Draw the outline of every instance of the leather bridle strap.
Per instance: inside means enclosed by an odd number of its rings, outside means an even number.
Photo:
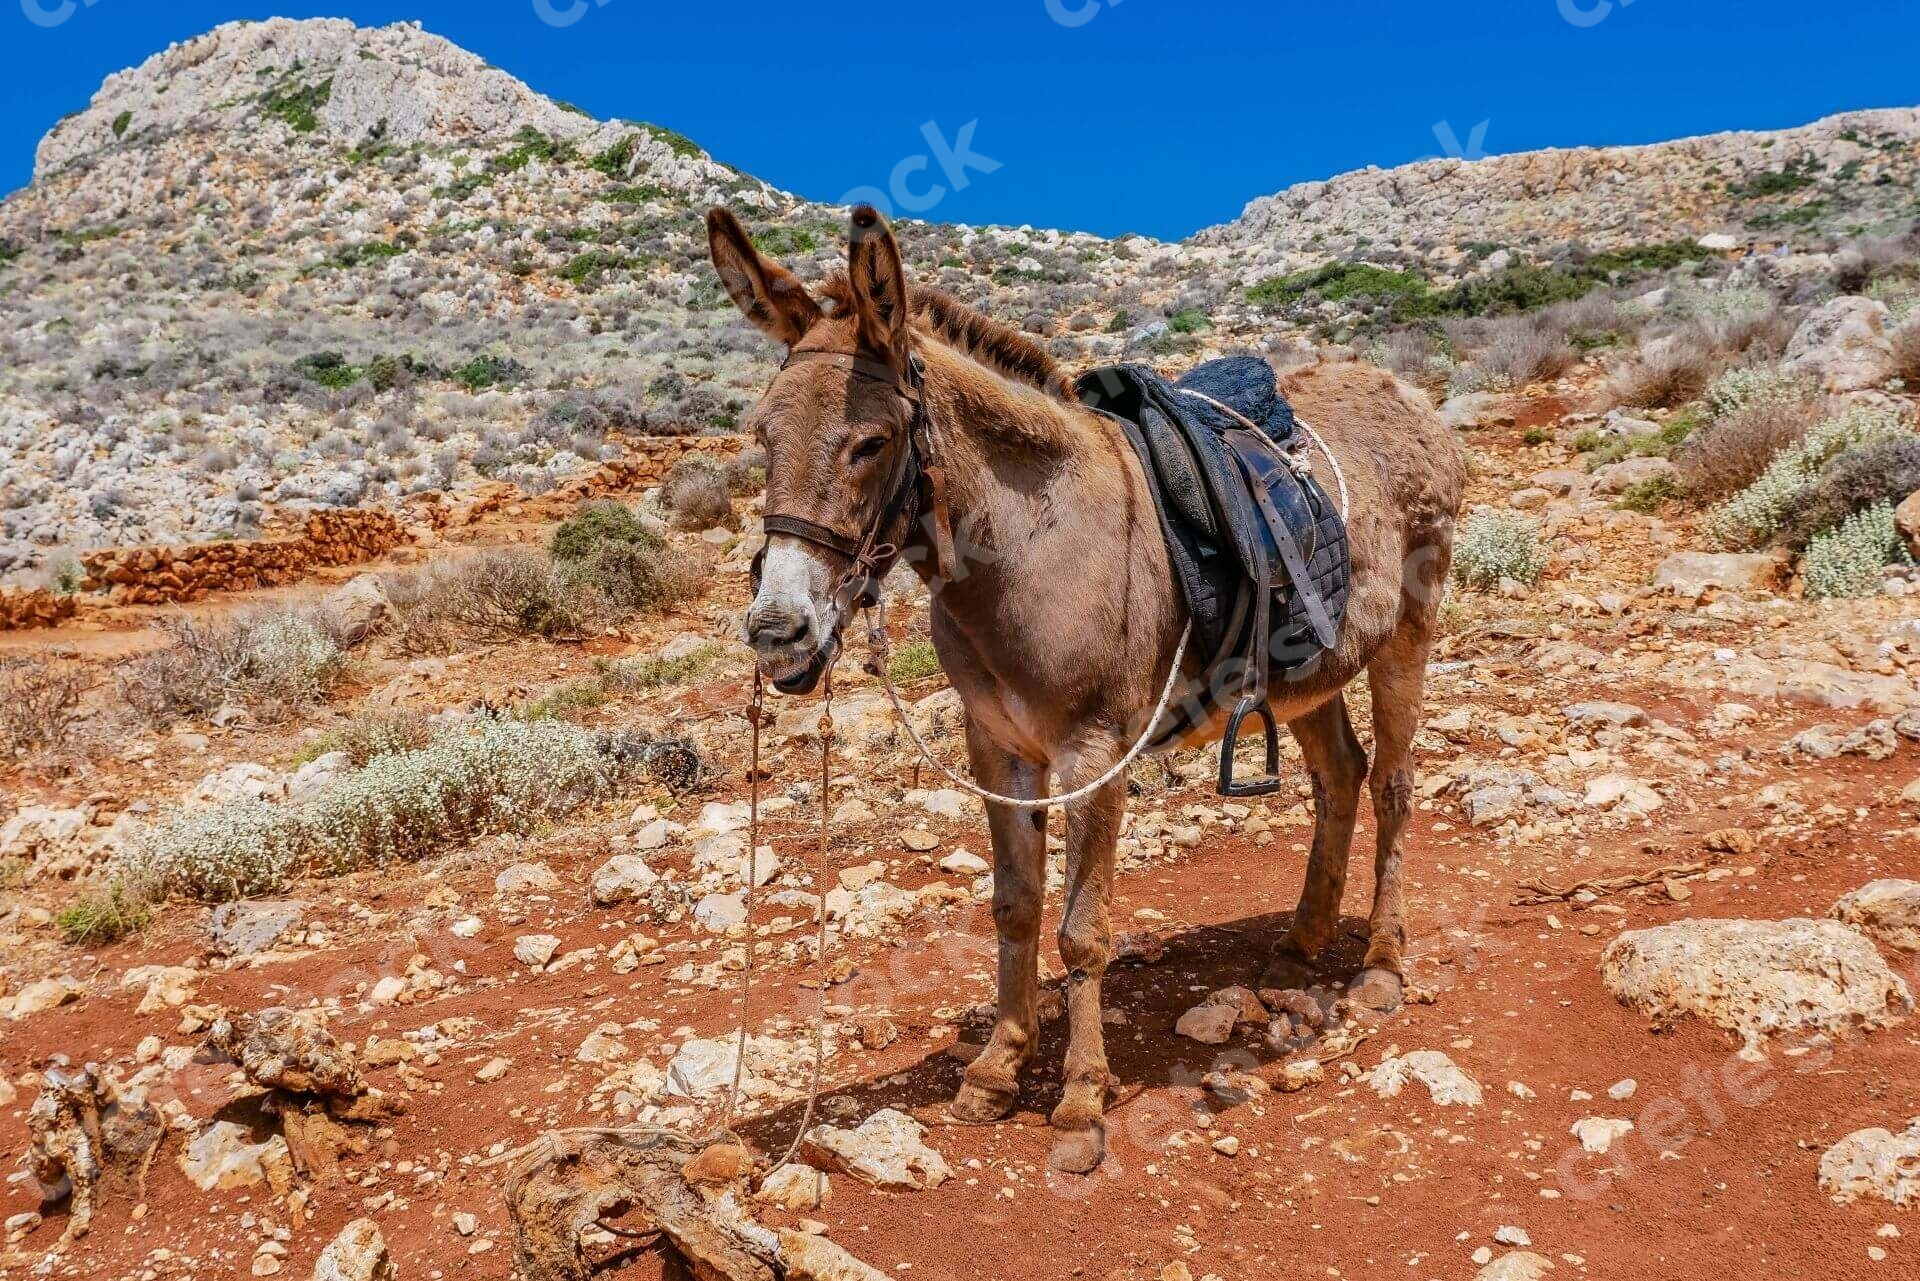
[[[888,484],[888,498],[870,527],[857,537],[802,517],[769,512],[761,522],[766,535],[782,534],[831,550],[854,561],[835,594],[853,585],[862,599],[874,595],[874,584],[889,570],[900,548],[881,541],[887,529],[905,514],[906,536],[918,521],[922,482],[926,481],[933,507],[935,572],[944,575],[951,560],[952,540],[946,506],[943,474],[925,458],[931,451],[930,433],[920,392],[925,368],[918,355],[911,357],[906,377],[884,362],[851,352],[819,350],[790,353],[782,369],[801,362],[827,363],[862,378],[887,385],[912,407],[905,443]],[[765,550],[764,545],[755,560],[755,578]]]

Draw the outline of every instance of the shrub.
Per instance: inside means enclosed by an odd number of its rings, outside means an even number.
[[[1615,404],[1643,409],[1676,407],[1700,395],[1712,379],[1717,361],[1712,345],[1700,330],[1683,330],[1644,346],[1629,363],[1615,373],[1610,388]]]
[[[582,635],[608,620],[614,604],[578,563],[557,562],[534,548],[513,548],[486,552],[389,584],[389,594],[398,616],[393,640],[403,653],[447,652],[463,639],[496,644],[532,636],[551,638]]]
[[[1619,509],[1648,514],[1656,513],[1668,502],[1681,496],[1681,487],[1672,475],[1661,475],[1628,487],[1622,494],[1615,506]]]
[[[1452,571],[1455,579],[1466,588],[1488,590],[1496,588],[1504,578],[1532,585],[1545,569],[1545,555],[1540,545],[1538,526],[1530,519],[1512,511],[1484,510],[1467,518],[1454,542]]]
[[[1673,458],[1687,492],[1699,502],[1716,503],[1753,484],[1776,456],[1798,444],[1819,420],[1818,408],[1812,403],[1789,403],[1765,399],[1715,419],[1695,433]]]
[[[11,755],[38,749],[50,749],[62,745],[79,713],[84,677],[79,665],[60,659],[0,658],[0,755]]]
[[[604,665],[601,669],[601,680],[604,686],[616,690],[643,690],[683,685],[699,678],[719,662],[725,651],[718,645],[705,645],[673,658],[658,656],[625,660]]]
[[[634,610],[654,608],[698,596],[707,570],[699,559],[677,549],[647,527],[629,508],[615,502],[588,504],[555,531],[552,547],[555,559],[574,566],[618,608]]]
[[[156,624],[167,642],[124,667],[116,677],[120,696],[147,724],[161,728],[187,716],[206,716],[233,698],[242,699],[260,720],[281,720],[297,708],[320,700],[343,675],[348,661],[328,631],[310,617],[283,611],[242,616],[231,622],[197,622],[183,614]]]
[[[734,520],[727,477],[723,465],[704,453],[691,453],[682,457],[669,472],[662,489],[662,501],[672,514],[675,525],[684,529],[708,529],[717,526],[732,526]]]
[[[1577,362],[1577,355],[1558,332],[1525,320],[1501,324],[1488,346],[1473,357],[1472,367],[1491,379],[1490,385],[1520,386],[1558,376]]]
[[[110,880],[141,902],[157,902],[176,894],[199,901],[216,903],[275,892],[283,887],[300,862],[305,848],[305,832],[294,811],[254,798],[246,798],[180,814],[151,829],[109,861]]]
[[[1816,403],[1820,397],[1820,388],[1816,382],[1804,376],[1772,366],[1756,366],[1728,370],[1715,378],[1705,391],[1704,398],[1709,413],[1716,418],[1726,418],[1752,408],[1805,406]]]
[[[96,947],[113,943],[141,931],[151,920],[150,907],[131,896],[120,884],[113,884],[105,891],[87,896],[59,913],[55,919],[64,939],[71,944],[84,947]]]
[[[1904,543],[1896,527],[1892,505],[1881,501],[1853,514],[1837,528],[1814,536],[1808,545],[1802,569],[1808,595],[1816,597],[1851,597],[1875,594],[1879,589],[1882,569],[1889,564],[1905,563],[1908,558]]]
[[[414,712],[370,710],[359,712],[309,745],[300,755],[295,764],[302,764],[332,752],[344,752],[354,767],[361,767],[378,756],[424,747],[432,738],[432,728],[427,718]]]
[[[1920,317],[1916,317],[1899,326],[1890,335],[1895,364],[1896,376],[1903,380],[1910,394],[1920,389]]]
[[[261,96],[260,102],[267,113],[281,120],[296,132],[309,134],[319,128],[318,111],[329,103],[333,82],[330,78],[316,84],[301,85],[286,81]]]
[[[1759,546],[1773,537],[1795,497],[1818,478],[1831,461],[1848,450],[1882,441],[1913,436],[1913,426],[1896,410],[1854,405],[1843,413],[1814,426],[1799,444],[1777,455],[1754,482],[1711,513],[1705,525],[1709,534],[1724,544],[1737,547]]]
[[[1780,537],[1788,546],[1803,547],[1814,534],[1840,526],[1848,517],[1878,503],[1896,504],[1920,489],[1920,438],[1909,437],[1879,441],[1845,451],[1833,460],[1816,480],[1793,496],[1782,511]]]
[[[903,645],[894,651],[889,666],[889,676],[896,684],[906,684],[937,675],[943,670],[935,648],[931,643],[922,641]]]
[[[736,497],[752,497],[766,488],[768,458],[765,450],[755,445],[743,450],[727,463],[726,476],[730,493]]]
[[[1447,293],[1443,301],[1444,310],[1467,316],[1498,316],[1532,311],[1555,304],[1579,299],[1597,287],[1597,279],[1579,277],[1554,268],[1532,264],[1516,263],[1489,274],[1466,280]]]

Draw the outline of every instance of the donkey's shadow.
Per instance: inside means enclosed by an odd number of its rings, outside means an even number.
[[[1174,1033],[1179,1017],[1220,987],[1253,987],[1274,942],[1283,936],[1294,914],[1286,912],[1191,928],[1160,937],[1163,952],[1157,961],[1115,961],[1105,976],[1102,1005],[1125,1020],[1105,1025],[1105,1045],[1117,1100],[1123,1105],[1146,1088],[1198,1086],[1206,1074],[1221,1068],[1247,1070],[1285,1056],[1260,1038],[1236,1034],[1227,1045],[1203,1045]],[[929,1124],[955,1125],[944,1109],[960,1086],[966,1059],[950,1042],[930,1050],[918,1062],[823,1091],[814,1123],[853,1124],[883,1107],[910,1113]],[[1069,1022],[1043,994],[1043,1011],[1051,1003],[1057,1016],[1043,1019],[1038,1045],[1025,1071],[1011,1124],[1043,1125],[1061,1090]],[[1328,987],[1349,982],[1361,970],[1367,945],[1365,918],[1345,918],[1318,960],[1318,980]],[[801,1119],[805,1102],[796,1102],[738,1125],[739,1132],[764,1150],[784,1151]],[[983,1045],[991,1029],[971,1022],[962,1028],[959,1047]],[[1237,1105],[1235,1096],[1207,1095],[1214,1112]]]

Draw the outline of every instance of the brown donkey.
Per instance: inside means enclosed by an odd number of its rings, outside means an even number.
[[[1144,475],[1117,426],[1075,402],[1067,379],[1038,345],[932,289],[910,288],[891,229],[870,207],[854,209],[849,269],[812,296],[796,277],[760,254],[725,208],[709,212],[711,258],[736,305],[790,355],[746,423],[767,452],[768,544],[745,629],[765,674],[787,693],[810,690],[832,655],[861,585],[904,556],[933,588],[932,642],[967,711],[967,748],[977,782],[998,795],[1035,799],[1093,782],[1124,756],[1155,704],[1187,621]],[[1378,833],[1369,951],[1349,994],[1373,1008],[1392,1009],[1401,1002],[1404,937],[1399,841],[1412,798],[1411,742],[1422,718],[1423,681],[1465,476],[1463,451],[1423,398],[1378,369],[1346,362],[1309,367],[1282,377],[1279,389],[1326,440],[1349,486],[1353,589],[1337,648],[1305,679],[1275,682],[1271,707],[1297,738],[1311,774],[1317,824],[1301,902],[1262,979],[1266,986],[1306,987],[1337,923],[1367,757],[1350,724],[1343,689],[1364,671],[1370,676],[1376,760],[1371,789]],[[1085,1173],[1102,1160],[1109,1073],[1101,1033],[1101,982],[1111,956],[1110,891],[1127,786],[1124,775],[1068,808],[1065,904],[1057,941],[1068,975],[1070,1034],[1053,1166]],[[951,1111],[962,1121],[989,1122],[1008,1115],[1037,1036],[1038,945],[1045,886],[1045,810],[989,804],[998,949],[998,1017],[989,1044],[968,1069]],[[975,553],[960,566],[945,562],[923,497],[933,489]]]

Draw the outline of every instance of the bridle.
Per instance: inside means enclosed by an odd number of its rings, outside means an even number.
[[[909,355],[904,374],[886,363],[855,352],[813,350],[790,353],[780,371],[806,362],[827,363],[859,378],[889,386],[910,408],[903,448],[898,448],[881,509],[865,530],[855,535],[817,521],[785,513],[767,512],[761,522],[766,536],[786,535],[848,558],[851,563],[831,594],[836,606],[834,642],[852,614],[877,602],[879,585],[896,562],[906,541],[924,518],[930,529],[934,574],[944,576],[953,564],[951,526],[946,499],[944,473],[934,457],[931,427],[924,399],[925,363],[917,353]],[[757,593],[768,545],[764,543],[752,562],[752,580]],[[898,542],[887,541],[887,531],[899,528]]]

